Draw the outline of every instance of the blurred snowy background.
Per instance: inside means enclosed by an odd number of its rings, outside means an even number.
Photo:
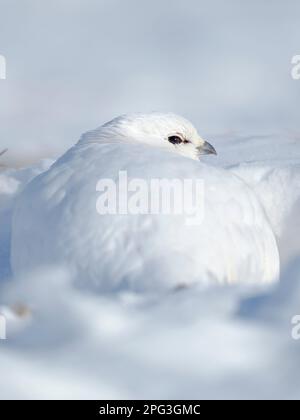
[[[11,169],[0,174],[0,310],[8,319],[8,340],[0,342],[0,398],[79,398],[299,398],[300,380],[298,375],[300,342],[292,339],[291,317],[300,312],[300,130],[299,116],[300,82],[291,78],[291,58],[300,52],[300,3],[295,0],[263,2],[177,0],[170,1],[106,0],[54,0],[50,2],[34,0],[0,0],[0,53],[7,58],[7,80],[0,80],[0,149],[10,148],[0,161],[10,167],[35,163],[33,167],[19,171]],[[68,274],[57,271],[36,274],[27,279],[11,279],[9,260],[11,211],[15,197],[25,183],[49,166],[49,160],[36,164],[40,158],[55,158],[75,142],[83,132],[125,112],[154,110],[173,111],[190,119],[202,135],[215,145],[219,153],[217,159],[207,158],[208,163],[228,168],[247,181],[260,198],[276,234],[281,255],[282,273],[281,284],[268,292],[236,288],[206,291],[188,290],[158,298],[125,294],[115,297],[103,297],[81,294],[70,287]],[[31,313],[22,307],[18,302],[27,304]]]
[[[6,159],[10,162],[31,162],[42,156],[56,156],[76,141],[82,132],[95,127],[119,114],[135,111],[172,111],[188,118],[198,127],[200,133],[211,139],[218,135],[247,129],[247,134],[283,131],[299,137],[299,106],[300,84],[291,79],[291,57],[299,52],[300,29],[299,24],[300,4],[295,0],[263,2],[258,1],[220,0],[203,1],[193,0],[154,1],[127,0],[54,0],[50,2],[34,0],[0,0],[0,53],[7,58],[7,81],[0,81],[0,144],[10,149]]]

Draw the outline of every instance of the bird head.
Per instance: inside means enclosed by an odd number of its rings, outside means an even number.
[[[89,132],[83,135],[80,142],[101,142],[106,143],[110,142],[141,143],[171,151],[190,158],[197,160],[203,155],[212,154],[217,154],[213,146],[202,138],[198,133],[195,127],[186,119],[177,115],[170,113],[161,113],[153,112],[148,114],[127,114],[116,118],[97,129]]]

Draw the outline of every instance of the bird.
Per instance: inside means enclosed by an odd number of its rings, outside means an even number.
[[[172,113],[151,112],[122,115],[82,135],[77,143],[58,159],[49,169],[32,180],[17,197],[12,222],[11,255],[11,268],[16,277],[51,267],[63,267],[69,271],[75,287],[99,293],[115,293],[123,291],[130,291],[138,293],[159,292],[198,285],[205,288],[211,285],[258,284],[270,284],[279,280],[279,256],[275,237],[264,211],[254,192],[242,179],[225,169],[219,168],[201,160],[203,154],[216,155],[215,148],[200,136],[194,126],[186,119]],[[202,185],[196,192],[197,207],[187,203],[186,196],[180,195],[169,207],[174,210],[167,213],[161,212],[161,190],[152,191],[153,181],[173,181],[173,185]],[[190,209],[199,210],[199,221],[191,223]],[[149,200],[154,206],[145,209]],[[181,212],[187,204],[187,213]]]

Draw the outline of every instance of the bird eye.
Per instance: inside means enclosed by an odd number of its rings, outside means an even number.
[[[179,136],[173,135],[174,136],[169,136],[168,139],[169,142],[173,144],[178,144],[183,143],[183,141]]]

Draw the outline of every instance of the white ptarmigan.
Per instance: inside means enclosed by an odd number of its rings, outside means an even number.
[[[159,290],[198,283],[204,284],[269,283],[279,278],[279,257],[275,238],[260,203],[251,189],[240,179],[228,171],[212,167],[199,161],[201,154],[215,153],[214,148],[200,137],[193,125],[183,118],[172,114],[151,113],[120,116],[97,129],[84,134],[76,145],[68,151],[47,171],[34,179],[19,196],[13,216],[11,262],[14,274],[20,275],[49,266],[64,266],[71,270],[75,285],[103,292],[108,292],[128,289],[136,291]],[[119,187],[120,171],[126,172],[127,180],[145,180],[148,186],[153,179],[201,180],[203,184],[203,221],[189,226],[186,214],[124,214],[117,211],[112,214],[98,214],[97,207],[99,180],[111,180]],[[150,199],[159,200],[158,196]]]

